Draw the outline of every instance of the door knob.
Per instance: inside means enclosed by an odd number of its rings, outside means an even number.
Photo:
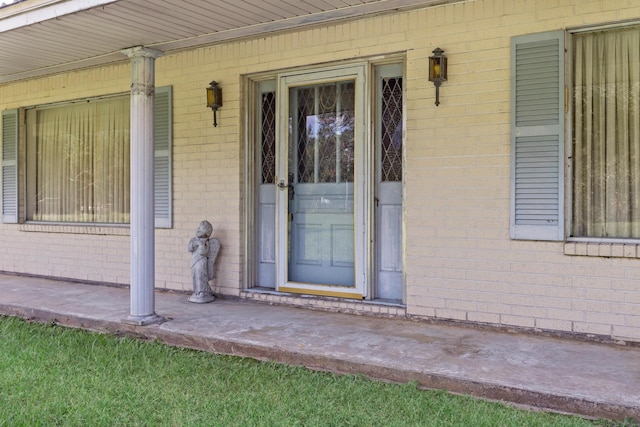
[[[293,200],[295,194],[294,190],[294,186],[290,184],[285,184],[283,180],[281,180],[277,185],[280,190],[283,190],[288,188],[288,196],[289,200]]]

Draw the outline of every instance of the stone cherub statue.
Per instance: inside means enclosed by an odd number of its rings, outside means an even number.
[[[214,301],[215,298],[209,285],[209,281],[215,278],[215,263],[220,247],[220,241],[216,238],[210,238],[213,231],[213,226],[206,220],[200,223],[196,231],[195,237],[190,240],[188,246],[188,251],[192,253],[191,262],[191,268],[194,292],[188,299],[189,302],[198,303],[206,303]]]

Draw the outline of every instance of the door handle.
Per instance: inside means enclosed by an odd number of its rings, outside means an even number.
[[[295,195],[294,186],[290,184],[285,184],[283,180],[281,180],[277,185],[277,187],[281,190],[288,189],[288,196],[289,200],[293,200],[293,199]]]

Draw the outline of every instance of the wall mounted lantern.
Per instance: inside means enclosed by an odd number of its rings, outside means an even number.
[[[212,81],[209,87],[206,88],[207,94],[207,106],[213,110],[214,120],[213,124],[215,128],[217,125],[217,120],[216,113],[219,108],[222,107],[222,90],[216,81]]]
[[[436,90],[436,98],[435,105],[437,106],[440,104],[439,99],[439,89],[442,82],[447,80],[447,58],[443,54],[444,50],[437,48],[432,51],[434,55],[429,57],[429,81],[432,81],[434,83]]]

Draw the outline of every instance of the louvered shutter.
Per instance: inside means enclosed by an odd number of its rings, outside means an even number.
[[[564,103],[564,31],[545,33],[512,38],[511,54],[512,68],[511,102],[511,238],[527,240],[564,240]]]
[[[1,165],[2,169],[2,223],[18,223],[18,121],[18,110],[8,110],[2,112],[2,161]]]
[[[160,228],[172,228],[172,164],[171,160],[172,144],[172,89],[170,86],[156,89],[155,95],[154,116],[154,153],[155,227]]]

